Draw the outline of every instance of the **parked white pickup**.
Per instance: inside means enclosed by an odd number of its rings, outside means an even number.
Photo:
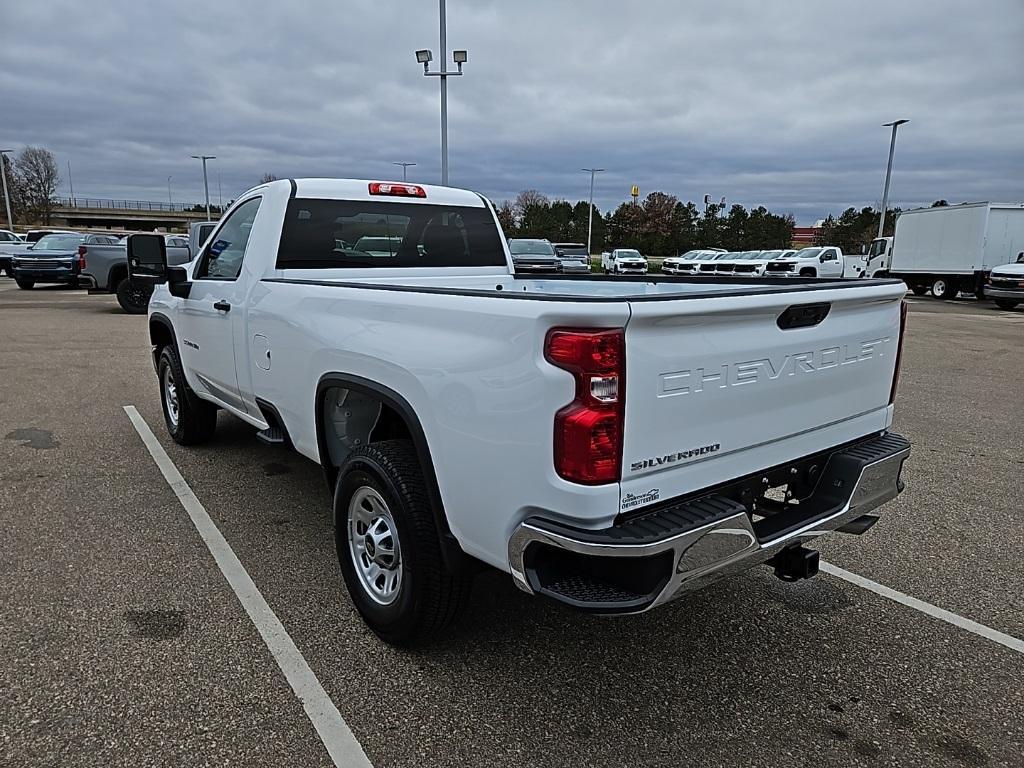
[[[285,443],[322,467],[332,490],[338,560],[353,602],[370,626],[389,643],[411,643],[445,626],[461,611],[475,566],[482,562],[510,573],[520,588],[598,613],[641,612],[728,573],[767,562],[785,579],[814,575],[817,554],[801,545],[828,530],[865,531],[877,517],[869,513],[903,489],[898,477],[910,443],[889,432],[902,336],[904,286],[896,281],[730,281],[728,285],[653,276],[646,280],[517,276],[493,207],[477,194],[450,188],[364,181],[311,179],[268,183],[240,195],[190,264],[168,267],[162,236],[132,235],[128,258],[134,279],[156,283],[149,311],[149,330],[167,429],[178,443],[195,444],[213,437],[219,409],[253,425],[266,442]],[[361,237],[393,237],[387,253],[360,251]]]

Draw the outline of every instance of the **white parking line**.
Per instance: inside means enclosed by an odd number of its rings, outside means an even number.
[[[128,404],[124,409],[164,477],[186,511],[224,576],[252,621],[304,709],[335,765],[347,768],[373,768],[362,748],[299,650],[225,539],[135,407]]]
[[[918,599],[897,591],[822,560],[819,565],[821,571],[840,578],[884,597],[1004,646],[1024,655],[1024,641]]]

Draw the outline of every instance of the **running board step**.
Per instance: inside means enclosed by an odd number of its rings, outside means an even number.
[[[271,426],[266,429],[259,431],[255,437],[266,444],[274,446],[280,446],[286,444],[286,436],[283,430],[279,427],[275,426]]]

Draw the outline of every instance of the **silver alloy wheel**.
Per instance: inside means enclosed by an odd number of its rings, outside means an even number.
[[[164,369],[163,381],[165,408],[167,413],[168,419],[171,423],[172,427],[177,428],[179,417],[179,399],[171,368],[168,364]]]
[[[361,584],[366,594],[379,604],[389,606],[396,598],[402,583],[401,552],[396,526],[386,502],[374,488],[362,485],[352,495],[348,509],[348,538],[350,554]]]

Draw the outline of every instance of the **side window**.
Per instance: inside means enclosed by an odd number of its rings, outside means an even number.
[[[209,244],[204,250],[194,276],[197,279],[235,280],[239,275],[250,233],[262,198],[254,198],[243,203],[226,219]]]
[[[833,249],[827,249],[824,254],[825,261],[837,261],[838,259],[837,252]]]

